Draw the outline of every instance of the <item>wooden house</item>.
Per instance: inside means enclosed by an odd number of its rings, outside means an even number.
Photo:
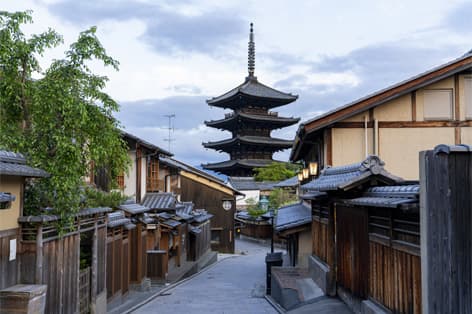
[[[20,232],[18,218],[23,215],[23,191],[25,178],[30,177],[44,177],[49,176],[45,171],[26,165],[26,159],[21,154],[0,150],[0,257],[0,268],[1,272],[0,281],[0,290],[15,285],[20,282],[19,271],[18,253],[21,249]]]
[[[302,202],[281,207],[277,211],[277,215],[274,224],[274,229],[278,236],[278,237],[286,240],[286,249],[290,266],[297,266],[307,268],[308,262],[308,257],[311,256],[312,252],[311,226],[312,222],[311,205],[305,201],[300,201]]]
[[[159,147],[126,132],[122,131],[122,136],[128,145],[128,154],[131,160],[131,165],[128,173],[124,173],[117,178],[118,185],[125,195],[133,198],[136,203],[140,203],[146,193],[153,192],[165,191],[159,170],[159,158],[162,156],[171,157],[171,153]]]
[[[419,179],[418,153],[440,144],[472,144],[472,51],[464,55],[447,63],[335,109],[302,123],[298,129],[290,157],[291,161],[318,162],[320,169],[326,166],[339,166],[356,162],[370,155],[376,155],[386,162],[390,171],[406,179]]]
[[[225,184],[222,180],[203,171],[172,158],[161,158],[162,172],[166,171],[167,180],[166,191],[174,192],[179,200],[183,202],[191,201],[196,208],[202,208],[212,215],[211,224],[211,244],[212,250],[218,251],[224,253],[234,253],[234,220],[236,197],[245,195],[235,189]]]
[[[147,207],[136,203],[129,202],[118,206],[118,210],[123,210],[125,216],[137,227],[129,229],[130,263],[129,281],[131,287],[135,287],[139,290],[143,290],[147,288],[148,284],[146,273],[147,267],[146,263],[147,257],[147,251],[149,247],[154,248],[153,244],[148,245],[148,233],[152,234],[149,238],[154,240],[157,244],[157,232],[156,228],[150,228],[148,231],[148,224],[154,225],[154,220],[149,221],[147,214],[151,209]]]
[[[311,202],[312,216],[312,254],[308,260],[308,266],[313,279],[327,295],[339,295],[355,312],[371,313],[368,311],[381,312],[386,309],[395,313],[421,313],[421,306],[419,216],[418,211],[419,195],[419,186],[392,175],[383,168],[383,163],[377,156],[371,156],[360,163],[325,169],[318,178],[301,186],[303,197]]]

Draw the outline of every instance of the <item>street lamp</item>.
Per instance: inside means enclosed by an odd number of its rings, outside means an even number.
[[[262,210],[264,210],[264,212],[267,212],[268,211],[269,203],[269,199],[268,201],[267,196],[262,196],[259,202],[260,205]]]

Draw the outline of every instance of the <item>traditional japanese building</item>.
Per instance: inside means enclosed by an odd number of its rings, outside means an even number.
[[[253,176],[253,168],[266,166],[272,162],[273,153],[292,147],[293,141],[284,139],[271,137],[271,131],[298,123],[299,118],[287,117],[279,117],[277,112],[270,111],[271,109],[288,104],[296,100],[298,96],[276,90],[259,82],[254,74],[255,66],[255,48],[253,28],[251,23],[248,54],[248,75],[242,84],[220,96],[207,100],[208,105],[226,109],[230,109],[234,112],[226,114],[224,118],[219,120],[205,121],[207,126],[232,132],[232,137],[221,141],[203,143],[204,147],[230,154],[230,160],[202,165],[205,169],[212,170],[230,176]]]

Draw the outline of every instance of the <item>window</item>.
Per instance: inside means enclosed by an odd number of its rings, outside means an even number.
[[[158,192],[159,190],[159,175],[158,177],[159,169],[159,163],[157,159],[149,159],[147,165],[147,167],[146,188],[147,192]]]
[[[120,173],[122,174],[118,175],[116,179],[118,188],[121,190],[124,190],[125,186],[124,181],[124,173]]]
[[[424,120],[449,120],[453,119],[453,93],[452,89],[438,89],[434,90],[424,90]]]
[[[7,192],[0,192],[0,210],[9,209],[11,208],[11,204],[14,200],[15,202],[15,196],[11,195],[11,193]]]
[[[465,77],[464,84],[465,92],[464,90],[465,100],[465,107],[466,119],[471,120],[472,120],[472,77]]]

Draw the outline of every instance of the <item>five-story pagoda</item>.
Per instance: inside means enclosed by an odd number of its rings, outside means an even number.
[[[253,28],[251,24],[248,48],[248,76],[242,84],[220,96],[207,100],[208,105],[233,110],[233,112],[225,115],[223,119],[204,122],[208,126],[232,132],[232,138],[219,141],[203,143],[204,147],[228,153],[231,160],[215,163],[204,164],[203,168],[221,173],[230,176],[253,176],[253,168],[265,166],[273,162],[272,153],[292,147],[293,140],[289,140],[271,137],[271,131],[298,123],[299,118],[278,117],[278,113],[269,111],[270,109],[288,104],[296,100],[298,96],[279,91],[260,83],[254,75],[255,65],[255,49]]]

